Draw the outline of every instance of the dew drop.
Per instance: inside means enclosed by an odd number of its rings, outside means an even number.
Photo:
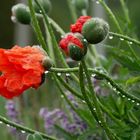
[[[119,39],[122,41],[125,39],[121,38]]]
[[[57,73],[58,76],[61,76],[61,73]]]
[[[61,38],[64,38],[64,35],[61,35]]]
[[[109,39],[112,40],[113,38],[113,36],[109,36]]]
[[[11,16],[11,18],[12,22],[16,23],[17,21],[16,17],[15,16]]]
[[[96,1],[96,4],[100,4],[100,2],[98,1]]]
[[[87,103],[83,100],[82,101],[83,103]]]
[[[39,12],[42,13],[41,9]]]
[[[129,101],[132,99],[128,98],[128,102]]]
[[[64,98],[63,94],[62,96],[61,94],[61,98]]]
[[[101,121],[98,122],[101,124]]]
[[[125,98],[125,95],[122,95],[123,98]]]
[[[119,90],[117,93],[118,94],[120,94]]]
[[[90,76],[94,77],[97,75],[93,74]]]
[[[93,108],[94,111],[96,111],[96,108]]]
[[[0,125],[1,124],[4,122],[0,121]]]
[[[129,42],[130,45],[134,44],[132,43],[134,42]]]
[[[21,133],[24,133],[22,134],[27,133],[23,130],[21,130]]]
[[[49,72],[50,71],[45,71],[45,74],[48,74]]]
[[[132,100],[132,104],[133,103],[136,101]]]
[[[138,106],[140,105],[140,103],[135,104]]]
[[[69,77],[71,75],[68,73],[66,73],[66,77]]]
[[[10,125],[8,124],[5,126],[10,127]]]
[[[114,91],[116,91],[116,88],[113,88]]]

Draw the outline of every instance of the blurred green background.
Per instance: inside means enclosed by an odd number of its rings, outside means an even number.
[[[5,0],[7,1],[2,1],[2,3],[0,6],[0,29],[1,33],[0,38],[0,47],[3,48],[10,48],[16,44],[24,46],[25,45],[30,45],[34,44],[34,41],[36,44],[34,33],[31,27],[26,25],[21,25],[17,23],[15,25],[11,20],[11,9],[12,5],[16,4],[17,2],[13,0]],[[17,103],[20,103],[20,109],[22,118],[25,118],[21,121],[25,122],[26,125],[39,130],[44,131],[40,122],[41,122],[38,118],[38,114],[40,107],[48,105],[49,106],[55,106],[59,105],[57,96],[53,91],[57,91],[56,90],[52,90],[52,94],[47,93],[51,91],[51,89],[47,89],[44,85],[36,92],[33,89],[28,92],[35,92],[31,94],[27,94],[23,97],[22,95],[18,100],[17,98]],[[51,0],[52,4],[52,12],[50,13],[50,17],[52,17],[57,23],[61,25],[65,31],[69,32],[69,26],[72,22],[71,16],[69,12],[66,0]],[[140,0],[126,0],[128,7],[131,20],[131,21],[134,26],[133,27],[134,32],[136,33],[138,38],[140,39],[140,8]],[[121,23],[124,19],[120,5],[119,0],[106,0],[109,6],[114,12],[118,19],[119,19]],[[90,1],[90,7],[92,10],[89,9],[89,15],[93,15],[96,16],[100,15],[104,17],[106,20],[111,21],[101,7],[91,0]],[[0,134],[2,138],[2,140],[11,140],[12,138],[10,134],[5,131],[6,130],[7,130],[5,125],[0,125]],[[5,110],[5,100],[1,96],[0,100],[1,106],[0,110],[0,114],[5,116],[6,115]],[[111,27],[111,31],[116,31],[116,30],[110,21],[109,23]],[[37,123],[35,124],[29,120],[32,120]],[[39,95],[38,93],[45,93]],[[14,137],[13,136],[13,140],[16,138]],[[27,3],[27,1],[24,2]],[[26,108],[26,113],[25,111]]]

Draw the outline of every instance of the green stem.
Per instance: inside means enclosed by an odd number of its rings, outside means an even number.
[[[130,18],[129,17],[129,12],[127,7],[124,1],[125,0],[120,0],[121,5],[126,19],[127,23],[130,24],[131,22]]]
[[[129,97],[132,101],[137,103],[138,106],[140,103],[140,99],[137,97],[136,97],[133,95],[123,90],[123,88],[119,85],[112,79],[107,75],[96,70],[91,68],[88,68],[89,73],[90,72],[98,75],[105,79],[106,79],[107,82],[110,83],[112,87],[116,89],[116,93],[117,92],[122,96],[126,96],[129,100]],[[76,68],[64,68],[66,69],[60,68],[51,68],[50,71],[52,72],[56,72],[59,73],[57,72],[65,73],[74,72],[78,72],[78,67],[74,67]]]
[[[53,46],[55,51],[55,54],[56,52],[59,58],[60,63],[63,64],[64,67],[68,68],[68,66],[66,62],[60,49],[59,48],[55,37],[50,23],[49,22],[48,18],[44,10],[40,4],[39,4],[38,0],[35,0],[36,4],[40,7],[40,11],[41,10],[45,21],[47,26],[52,39]],[[77,82],[78,82],[78,78],[73,74],[72,75],[73,79]]]
[[[50,140],[56,140],[56,139],[45,134],[29,128],[21,125],[13,122],[1,116],[0,117],[0,122],[2,122],[7,125],[13,127],[14,127],[18,130],[32,134],[36,133],[37,132],[45,139]]]
[[[119,32],[119,33],[123,34],[123,33],[122,29],[121,29],[118,21],[115,16],[111,10],[106,4],[104,1],[105,0],[99,0],[99,1],[105,9],[114,23],[116,26]],[[135,58],[137,61],[138,59],[138,58],[135,52],[130,45],[130,44],[127,43],[130,50],[132,54]]]
[[[53,76],[57,85],[57,86],[61,93],[64,97],[66,101],[69,105],[73,111],[75,111],[76,114],[82,119],[86,121],[89,125],[90,127],[91,125],[87,119],[83,116],[81,115],[83,114],[79,113],[78,108],[76,109],[71,102],[67,97],[65,93],[62,89],[61,87],[61,83],[59,82],[58,78],[54,73]],[[82,98],[82,100],[83,100],[83,99]]]
[[[80,63],[79,70],[79,78],[80,84],[81,92],[86,103],[89,108],[90,111],[93,116],[96,120],[98,122],[99,122],[98,118],[96,114],[96,110],[93,108],[92,103],[91,103],[85,88],[84,77],[83,72],[83,68],[81,64]]]
[[[73,4],[72,5],[72,0],[67,0],[67,3],[72,17],[73,22],[75,22],[77,18],[76,11],[76,10]]]
[[[104,129],[109,139],[110,137],[110,140],[116,140],[116,138],[112,132],[111,131],[106,122],[106,121],[103,116],[101,109],[99,105],[98,100],[96,96],[95,92],[92,85],[93,85],[91,81],[89,73],[86,65],[84,60],[83,59],[81,63],[84,69],[87,80],[88,86],[90,91],[92,95],[92,99],[96,110],[97,117],[98,117],[100,122]]]
[[[35,0],[36,3],[39,7],[42,12],[42,14],[46,23],[46,24],[48,28],[48,30],[50,34],[52,40],[52,44],[54,48],[55,52],[59,58],[59,59],[61,63],[62,65],[63,63],[63,66],[67,67],[67,65],[64,58],[62,53],[59,48],[55,37],[51,26],[49,22],[48,18],[43,7],[42,7],[38,1],[39,0]]]
[[[121,28],[115,16],[111,10],[106,4],[103,0],[98,0],[105,9],[114,23],[116,26],[119,32],[119,33],[123,33]]]
[[[46,52],[47,53],[48,52],[48,48],[46,44],[45,39],[43,37],[39,24],[37,19],[35,13],[32,3],[32,0],[28,0],[30,12],[32,20],[34,30],[35,30],[37,37],[37,38],[40,43],[42,47]]]
[[[140,41],[134,39],[130,37],[120,34],[112,32],[108,32],[110,33],[108,34],[119,38],[123,38],[123,39],[133,43],[139,46],[140,46]]]
[[[57,78],[61,83],[61,85],[62,83],[64,87],[68,90],[75,96],[83,100],[83,97],[76,91],[72,88],[59,76],[57,76]]]
[[[84,8],[81,12],[83,16],[87,16],[87,10],[85,9]]]
[[[115,117],[114,117],[110,111],[111,110],[108,110],[98,99],[98,102],[102,110],[115,122],[117,123],[115,124],[120,124],[118,125],[122,126],[122,124],[120,120],[119,120]]]
[[[56,30],[58,32],[62,35],[65,35],[65,31],[52,19],[49,17],[48,18],[51,25],[52,23],[52,25]]]

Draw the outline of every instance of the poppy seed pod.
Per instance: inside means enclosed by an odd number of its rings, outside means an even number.
[[[30,24],[31,20],[30,11],[29,13],[29,8],[25,5],[21,3],[14,5],[11,10],[12,12],[12,20],[14,18],[15,21],[17,21],[22,24]]]
[[[89,4],[88,0],[73,0],[73,2],[75,6],[77,9],[78,10],[83,10],[88,8]]]
[[[87,52],[87,48],[88,44],[86,40],[80,33],[71,33],[67,34],[60,42],[59,45],[64,52],[74,60],[79,61],[85,56]]]
[[[108,23],[103,20],[104,19],[96,18],[92,18],[86,22],[85,23],[82,28],[82,35],[86,38],[88,42],[92,44],[96,44],[99,43],[105,39],[109,31],[109,27]]]
[[[51,59],[47,56],[42,60],[42,64],[45,70],[49,70],[53,65],[53,63]]]
[[[51,4],[50,0],[39,0],[40,5],[42,6],[47,14],[50,12],[52,7]],[[33,6],[36,13],[40,13],[40,9],[38,5],[33,1]]]

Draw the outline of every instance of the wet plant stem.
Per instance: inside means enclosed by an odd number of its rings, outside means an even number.
[[[30,134],[39,133],[44,139],[51,140],[56,140],[56,139],[45,134],[37,131],[24,126],[13,122],[9,120],[4,117],[0,116],[0,122],[5,124],[10,127],[13,127],[22,132],[26,132]]]
[[[39,25],[38,21],[36,17],[35,12],[33,8],[32,0],[28,0],[28,3],[29,7],[32,20],[33,27],[37,35],[37,38],[42,47],[46,52],[47,54],[48,52],[48,46],[47,46],[44,38]]]
[[[131,100],[138,105],[140,105],[140,99],[137,97],[131,94],[126,91],[119,85],[110,77],[106,74],[100,72],[94,69],[90,68],[88,68],[88,71],[93,74],[95,74],[100,76],[108,82],[112,87],[113,88],[117,89],[116,90],[116,92],[118,92],[120,96],[124,96]],[[78,69],[80,68],[76,67],[74,68],[51,68],[50,71],[52,72],[54,72],[59,73],[57,72],[63,73],[78,72]]]
[[[80,78],[83,74],[82,68],[84,70],[87,81],[88,86],[90,93],[91,95],[92,93],[92,99],[94,106],[92,106],[92,108],[94,107],[95,109],[96,115],[97,113],[98,122],[104,129],[107,135],[110,140],[115,140],[117,139],[111,131],[107,124],[105,118],[104,120],[103,114],[100,107],[98,103],[98,100],[96,96],[95,92],[93,88],[93,84],[92,84],[88,70],[86,64],[84,60],[82,60],[80,66],[79,71],[80,71],[81,68],[81,72],[79,72],[81,74],[79,74]],[[80,81],[84,80],[81,78]]]

